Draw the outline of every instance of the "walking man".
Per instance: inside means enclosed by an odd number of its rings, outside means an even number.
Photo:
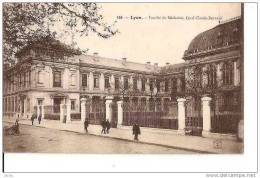
[[[42,118],[41,114],[39,114],[38,119],[39,125],[41,122],[41,116]]]
[[[37,117],[35,113],[33,113],[31,117],[31,119],[32,125],[33,125],[35,117],[36,118]]]
[[[133,130],[134,140],[138,141],[138,135],[141,134],[140,128],[138,124],[136,122],[133,126]]]
[[[108,119],[107,118],[106,125],[106,133],[109,134],[109,132],[111,125]]]
[[[86,132],[87,134],[88,132],[89,120],[88,122],[87,118],[84,122],[84,128]]]
[[[101,123],[102,128],[101,133],[102,135],[103,133],[106,134],[106,120],[104,118]]]

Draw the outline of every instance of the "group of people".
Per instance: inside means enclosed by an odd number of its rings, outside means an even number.
[[[109,131],[111,127],[111,125],[108,119],[106,121],[105,119],[101,121],[101,128],[102,126],[101,134],[109,134]],[[142,134],[141,133],[140,127],[137,123],[136,121],[135,124],[134,124],[132,129],[134,137],[134,140],[138,141],[138,135]],[[89,120],[88,122],[87,118],[84,122],[84,128],[86,132],[87,134],[88,132]]]
[[[111,125],[108,119],[106,121],[105,119],[101,121],[102,131],[101,129],[101,134],[108,134],[111,127]],[[87,118],[84,122],[84,128],[86,132],[87,134],[88,132],[89,120],[88,122]]]
[[[102,120],[101,125],[102,127],[101,134],[109,134],[109,131],[111,127],[111,125],[108,119],[107,120],[103,119],[105,120]]]
[[[33,126],[34,122],[35,119],[38,119],[38,123],[40,124],[41,122],[41,117],[42,119],[41,113],[38,117],[38,118],[37,117],[37,116],[34,112],[31,117],[31,121]]]

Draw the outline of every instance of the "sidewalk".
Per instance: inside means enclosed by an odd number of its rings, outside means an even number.
[[[185,136],[177,134],[176,130],[161,129],[153,128],[145,128],[141,127],[141,134],[139,138],[139,143],[151,144],[156,145],[164,146],[172,148],[199,152],[202,153],[215,153],[230,154],[243,153],[243,143],[232,140],[222,139],[206,138],[195,136]],[[132,128],[128,126],[124,126],[120,128],[111,128],[110,133],[105,135],[101,133],[101,125],[89,125],[88,130],[88,134],[105,137],[107,137],[129,141],[133,141]],[[73,121],[69,124],[60,123],[60,121],[48,120],[43,120],[40,126],[36,121],[34,127],[41,127],[55,129],[80,133],[85,133],[83,125],[80,121]],[[20,120],[18,123],[26,125],[31,125],[31,120]],[[9,122],[14,123],[15,119],[3,119],[4,122]]]

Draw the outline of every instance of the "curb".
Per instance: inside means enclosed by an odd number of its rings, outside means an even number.
[[[168,148],[177,149],[181,150],[194,152],[198,153],[209,154],[218,154],[220,153],[206,151],[194,149],[188,148],[179,147],[177,146],[167,145],[156,143],[141,141],[134,141],[129,139],[116,137],[112,136],[104,136],[92,133],[84,133],[76,131],[71,130],[59,129],[44,127],[46,126],[33,125],[33,126],[41,128],[45,128],[58,130],[67,132],[76,133],[78,134],[79,133],[83,135],[89,135],[99,137],[105,138],[109,138],[118,140],[125,141],[133,143],[144,144],[152,145],[165,147]],[[24,123],[20,123],[21,125],[32,126]],[[11,121],[4,121],[2,122],[13,123],[12,121]]]

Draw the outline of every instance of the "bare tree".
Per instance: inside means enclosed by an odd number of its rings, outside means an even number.
[[[83,36],[87,36],[91,32],[96,34],[102,38],[108,38],[116,34],[119,31],[113,27],[114,24],[110,25],[103,21],[103,17],[100,12],[101,7],[95,3],[22,3],[3,3],[3,46],[4,62],[11,63],[15,63],[15,55],[19,50],[28,45],[29,42],[33,41],[33,39],[38,39],[43,37],[50,36],[56,38],[56,34],[60,33],[63,38],[69,35],[61,33],[61,30],[57,30],[57,28],[51,28],[52,26],[64,24],[65,22],[65,27],[69,27],[63,32],[69,32],[78,33]]]

